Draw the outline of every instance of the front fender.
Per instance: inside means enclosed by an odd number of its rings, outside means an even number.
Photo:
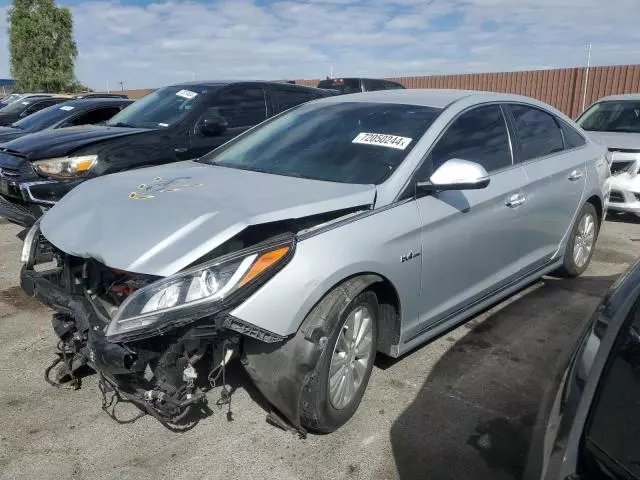
[[[257,388],[272,405],[299,431],[304,431],[300,419],[302,391],[315,373],[318,364],[328,346],[328,339],[335,328],[340,316],[327,314],[339,301],[341,313],[354,298],[371,285],[384,279],[377,275],[363,275],[350,279],[339,285],[326,295],[308,314],[297,332],[286,341],[278,343],[266,343],[250,338],[245,338],[243,365]]]

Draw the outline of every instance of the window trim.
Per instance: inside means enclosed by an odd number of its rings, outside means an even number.
[[[564,154],[570,151],[576,151],[587,147],[589,143],[588,139],[586,138],[579,132],[585,141],[585,144],[577,147],[567,149],[561,126],[559,123],[563,119],[558,118],[556,114],[540,106],[531,104],[524,102],[513,101],[503,102],[513,122],[515,140],[516,140],[518,156],[517,157],[517,164],[523,165],[548,159],[560,155]],[[509,107],[511,105],[520,105],[531,108],[537,109],[551,116],[560,132],[563,144],[563,150],[557,152],[553,152],[546,155],[525,160],[522,159],[521,153],[521,144],[515,119]]]

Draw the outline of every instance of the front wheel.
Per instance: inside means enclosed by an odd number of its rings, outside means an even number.
[[[339,316],[336,327],[328,339],[326,349],[320,360],[310,381],[303,390],[301,419],[306,428],[319,432],[328,433],[337,429],[349,420],[358,408],[367,386],[375,359],[378,331],[378,304],[375,294],[369,291],[361,293],[343,309],[339,311],[340,302],[336,302],[335,307],[330,309],[329,316]],[[328,322],[333,323],[329,317]]]
[[[575,223],[564,254],[563,265],[557,272],[560,276],[569,277],[576,277],[582,274],[588,266],[592,257],[599,229],[597,212],[592,204],[586,203],[580,212]]]

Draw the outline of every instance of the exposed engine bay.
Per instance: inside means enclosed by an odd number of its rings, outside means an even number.
[[[186,430],[210,413],[206,393],[213,389],[220,389],[217,406],[228,408],[227,417],[231,420],[230,391],[227,386],[226,371],[230,361],[238,357],[258,387],[277,409],[269,413],[268,420],[281,427],[306,434],[297,417],[299,395],[283,397],[275,386],[280,376],[292,378],[282,359],[296,351],[291,345],[299,340],[283,337],[235,318],[228,311],[258,288],[287,263],[295,251],[296,232],[315,228],[357,212],[344,210],[298,220],[249,227],[176,276],[166,278],[129,272],[107,267],[96,259],[71,256],[51,245],[39,231],[37,223],[26,237],[21,282],[23,289],[55,310],[51,323],[59,340],[55,360],[45,373],[46,381],[57,388],[80,389],[82,377],[94,371],[98,373],[104,411],[123,424],[136,419],[119,419],[114,408],[120,402],[134,403],[145,414],[151,414],[170,430]],[[220,300],[213,302],[203,300],[217,295]],[[313,363],[301,361],[301,369]],[[171,311],[176,305],[185,307]],[[50,268],[42,269],[47,261]],[[292,377],[305,378],[294,373]]]

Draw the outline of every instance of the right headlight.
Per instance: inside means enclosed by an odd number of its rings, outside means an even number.
[[[81,155],[79,156],[66,157],[47,159],[33,162],[33,167],[38,173],[51,178],[65,180],[81,177],[87,174],[95,165],[98,159],[98,155]]]
[[[294,245],[293,240],[262,247],[248,249],[215,260],[157,281],[137,291],[127,298],[119,308],[107,329],[106,335],[109,341],[133,340],[146,337],[199,319],[213,314],[249,294],[256,287],[278,271],[292,256]]]

